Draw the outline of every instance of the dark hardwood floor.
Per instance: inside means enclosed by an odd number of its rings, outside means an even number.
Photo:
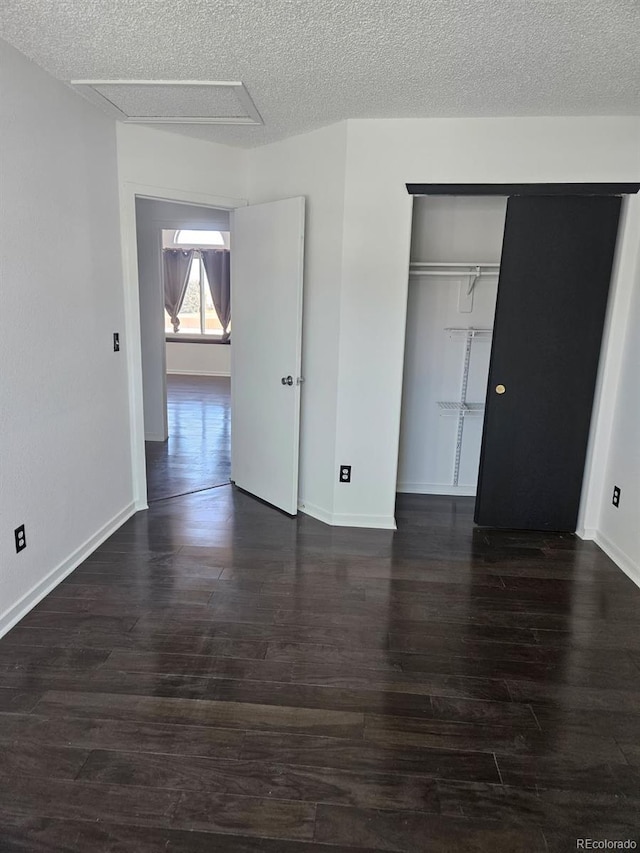
[[[331,528],[303,515],[293,520],[229,487],[159,502],[130,520],[0,642],[0,851],[103,853],[343,853],[347,851],[467,851],[498,853],[576,850],[576,838],[640,839],[640,591],[594,545],[566,536],[474,530],[471,499],[400,497],[397,532]]]
[[[167,388],[168,442],[145,442],[146,455],[148,500],[153,501],[228,483],[230,478],[230,379],[226,377],[167,375]]]

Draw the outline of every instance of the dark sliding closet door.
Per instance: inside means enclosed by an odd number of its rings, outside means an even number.
[[[481,525],[502,528],[575,531],[576,527],[600,348],[621,202],[619,196],[530,197],[511,197],[508,202],[500,273],[479,474],[475,521]]]

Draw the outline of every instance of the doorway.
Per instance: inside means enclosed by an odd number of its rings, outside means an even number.
[[[234,451],[231,462],[233,483],[256,497],[291,515],[297,514],[301,375],[302,305],[305,198],[295,197],[250,206],[240,200],[220,211],[233,214],[234,266],[231,289],[233,312],[235,316],[231,400],[232,444]],[[136,508],[147,508],[147,483],[144,445],[147,407],[151,399],[160,420],[160,433],[150,439],[164,441],[169,433],[165,406],[158,404],[166,390],[165,369],[158,371],[158,363],[166,363],[165,338],[162,321],[164,298],[159,271],[148,287],[140,280],[139,239],[140,229],[136,229],[136,208],[142,200],[163,202],[151,188],[125,184],[122,213],[123,253],[126,279],[132,284],[127,290],[127,332],[131,344],[125,348],[129,369],[134,491]],[[144,394],[145,366],[151,370],[154,394]],[[159,361],[144,357],[149,341],[158,349]],[[151,255],[160,264],[159,240],[150,239]],[[178,193],[175,201],[189,201]],[[196,199],[200,211],[207,206]]]
[[[147,495],[150,502],[228,484],[230,480],[230,303],[229,282],[230,228],[229,211],[152,199],[136,199],[136,218],[141,337]]]

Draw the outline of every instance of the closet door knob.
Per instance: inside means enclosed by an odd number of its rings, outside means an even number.
[[[290,375],[286,377],[282,377],[281,380],[282,385],[286,385],[291,386],[293,385],[293,377]]]
[[[504,394],[506,390],[506,387],[502,384],[498,384],[495,389],[496,393],[500,395]]]

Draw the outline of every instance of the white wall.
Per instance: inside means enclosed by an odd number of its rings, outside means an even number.
[[[162,270],[162,230],[181,228],[229,230],[229,211],[146,198],[136,198],[136,220],[140,325],[145,440],[162,441],[167,439],[166,374],[167,370],[165,342],[165,317]],[[221,349],[217,345],[200,344],[198,350]],[[182,342],[172,344],[179,349],[188,345]],[[195,357],[200,363],[205,355],[201,353]],[[177,355],[178,359],[186,357]]]
[[[493,329],[498,278],[497,274],[476,279],[471,299],[467,297],[469,276],[410,276],[409,282],[397,491],[426,494],[475,494],[476,489],[483,421],[482,411],[466,416],[463,425],[458,484],[453,485],[459,413],[439,408],[438,401],[460,401],[466,346],[466,336],[445,332],[449,328]],[[414,199],[411,250],[411,262],[454,263],[499,263],[506,211],[506,197],[423,197]],[[466,401],[484,404],[492,336],[477,335],[471,343]]]
[[[231,344],[205,344],[181,342],[166,342],[166,369],[169,374],[203,375],[220,376],[230,376]]]
[[[198,204],[231,209],[246,203],[248,180],[248,151],[140,126],[119,124],[117,128],[118,166],[120,185],[120,210],[125,286],[125,301],[128,334],[132,344],[128,354],[130,384],[129,391],[131,414],[131,450],[135,501],[138,509],[146,507],[146,480],[144,446],[144,427],[140,332],[140,318],[135,216],[135,196],[159,198],[184,203]]]
[[[1,634],[133,511],[129,437],[127,371],[118,211],[115,123],[4,43],[0,43],[2,58],[0,75],[2,140],[0,151],[2,202],[0,209],[0,252],[3,324],[0,339],[0,567],[0,630]],[[15,555],[13,529],[26,523],[27,549]],[[112,332],[121,332],[122,352],[113,353]]]
[[[601,486],[597,495],[599,502],[596,527],[591,536],[640,586],[640,248],[636,253],[630,273],[632,280],[619,297],[628,307],[624,318],[626,327],[620,330],[619,343],[619,374],[613,390],[613,401],[606,400],[604,405],[611,405],[608,447]],[[633,199],[630,224],[636,234],[640,233],[640,199]],[[614,484],[621,488],[620,506],[615,508],[611,501]]]
[[[473,262],[500,263],[506,210],[506,197],[462,196],[424,197],[415,197],[413,202],[410,261],[426,261],[446,263]]]
[[[302,368],[305,382],[302,387],[300,453],[300,503],[306,512],[328,522],[333,520],[333,490],[337,475],[335,436],[341,277],[342,229],[346,144],[346,127],[344,123],[250,151],[250,202],[256,203],[300,195],[306,196],[306,215]]]
[[[640,118],[526,118],[516,119],[353,120],[348,122],[346,185],[345,189],[336,448],[335,462],[352,464],[352,484],[335,488],[334,519],[346,523],[393,526],[411,222],[411,200],[405,190],[405,182],[484,182],[627,181],[640,179]]]
[[[209,204],[211,196],[228,199],[230,207],[236,207],[238,200],[246,199],[248,158],[249,154],[247,150],[210,142],[138,125],[130,125],[119,123],[117,129],[119,175],[121,183],[129,183],[142,187],[167,189],[168,193],[159,197],[175,200],[174,193],[189,195],[188,203],[197,195],[203,196],[202,203]]]

